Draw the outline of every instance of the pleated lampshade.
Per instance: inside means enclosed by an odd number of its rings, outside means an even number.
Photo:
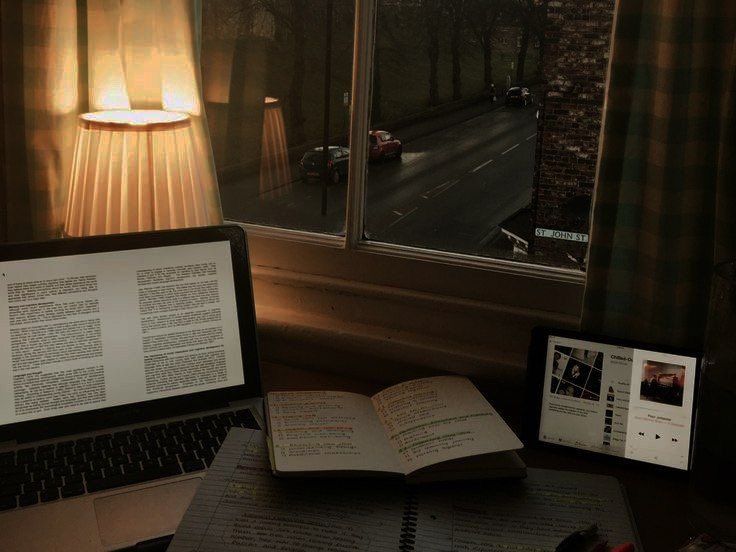
[[[80,115],[71,174],[64,229],[66,236],[81,236],[202,226],[217,222],[208,220],[202,167],[194,153],[191,120],[187,114],[157,110],[110,110]]]

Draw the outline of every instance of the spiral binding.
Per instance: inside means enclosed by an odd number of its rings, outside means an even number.
[[[416,531],[418,514],[418,502],[415,496],[410,491],[406,497],[402,519],[402,523],[399,544],[399,552],[410,552],[415,550]]]

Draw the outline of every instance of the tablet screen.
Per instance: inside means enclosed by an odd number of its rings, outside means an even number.
[[[692,416],[698,358],[550,335],[546,355],[544,388],[538,439],[542,441],[687,470],[689,466]]]

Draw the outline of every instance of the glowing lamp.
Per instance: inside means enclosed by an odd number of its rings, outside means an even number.
[[[82,114],[79,119],[64,225],[64,235],[79,236],[200,226],[217,223],[209,220],[207,209],[204,170],[194,151],[190,116],[184,113],[156,110],[112,110]]]

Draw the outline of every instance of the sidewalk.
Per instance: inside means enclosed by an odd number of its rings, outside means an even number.
[[[414,116],[415,121],[410,122],[405,119],[406,123],[399,122],[381,127],[375,127],[376,130],[388,130],[393,133],[404,143],[408,143],[417,138],[422,137],[461,123],[478,116],[502,107],[504,103],[502,98],[498,98],[494,104],[489,98],[482,98],[469,105],[454,110],[446,104],[436,109],[441,112],[434,115],[430,111]]]

